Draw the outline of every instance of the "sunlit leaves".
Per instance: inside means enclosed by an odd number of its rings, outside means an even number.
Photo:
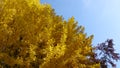
[[[93,54],[91,43],[92,43],[92,36],[88,37],[87,36],[84,32],[84,27],[82,26],[78,26],[76,20],[75,22],[74,17],[71,18],[67,21],[64,20],[62,16],[56,15],[54,11],[49,4],[41,4],[40,5],[39,0],[2,0],[4,1],[0,3],[0,67],[7,68],[5,67],[20,68],[67,68],[92,68],[99,67],[99,63],[97,63],[90,61],[90,57],[91,59]]]

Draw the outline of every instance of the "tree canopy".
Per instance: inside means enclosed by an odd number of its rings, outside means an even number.
[[[96,60],[94,50],[92,46],[92,41],[93,35],[89,36],[86,35],[86,33],[84,33],[84,27],[82,26],[78,26],[77,24],[78,22],[72,17],[66,21],[67,20],[64,20],[62,16],[56,15],[53,8],[51,8],[51,6],[47,4],[42,4],[38,1],[40,0],[0,0],[0,67],[3,68],[100,68],[100,62],[98,61],[94,61]]]
[[[96,61],[97,59],[100,63],[100,67],[102,68],[106,68],[110,67],[110,65],[114,68],[116,68],[115,60],[116,61],[120,60],[120,56],[118,52],[117,54],[115,51],[114,45],[113,47],[114,44],[112,39],[109,39],[104,42],[99,44],[95,47],[96,50],[94,51],[97,51],[96,56]]]
[[[93,53],[91,45],[92,40],[92,36],[87,37],[85,33],[84,32],[84,28],[81,26],[77,26],[77,22],[74,19],[74,17],[71,18],[67,21],[64,20],[63,17],[60,16],[55,14],[54,10],[52,9],[50,5],[46,4],[40,4],[38,0],[1,0],[0,7],[0,67],[27,68],[53,68],[78,68],[76,67],[85,68],[85,67],[94,68],[99,67],[99,63],[92,62],[92,59],[90,62],[90,59],[94,53]]]

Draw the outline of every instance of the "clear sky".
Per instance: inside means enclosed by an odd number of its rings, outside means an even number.
[[[46,3],[51,4],[51,5],[55,10],[55,11],[58,15],[62,15],[66,20],[71,17],[74,16],[76,21],[80,22],[79,23],[79,25],[83,25],[85,28],[85,32],[89,35],[93,34],[94,35],[93,44],[93,45],[97,45],[99,43],[103,42],[107,39],[111,39],[111,37],[114,41],[116,52],[120,53],[120,0],[41,0],[41,3]],[[117,64],[117,68],[119,68],[120,66],[120,61],[118,61]]]

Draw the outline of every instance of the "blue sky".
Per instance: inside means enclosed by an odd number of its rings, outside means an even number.
[[[41,0],[42,3],[46,3],[51,4],[51,5],[55,10],[55,11],[58,15],[62,15],[66,20],[71,17],[74,16],[76,21],[80,22],[79,23],[79,25],[83,25],[85,28],[85,32],[89,35],[93,34],[94,35],[93,44],[93,45],[97,45],[99,43],[103,42],[107,39],[111,39],[111,37],[114,41],[116,51],[120,53],[120,0]],[[117,63],[117,68],[120,67],[120,61],[118,62]]]

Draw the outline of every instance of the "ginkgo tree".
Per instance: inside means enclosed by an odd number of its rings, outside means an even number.
[[[98,68],[100,67],[100,63],[98,62],[94,62],[93,59],[95,59],[93,50],[92,45],[92,40],[93,36],[87,36],[85,32],[84,34],[84,27],[80,26],[78,26],[76,20],[75,22],[74,17],[70,18],[68,21],[64,20],[62,16],[56,15],[54,11],[49,4],[42,4],[38,1],[40,0],[0,0],[0,68]]]

